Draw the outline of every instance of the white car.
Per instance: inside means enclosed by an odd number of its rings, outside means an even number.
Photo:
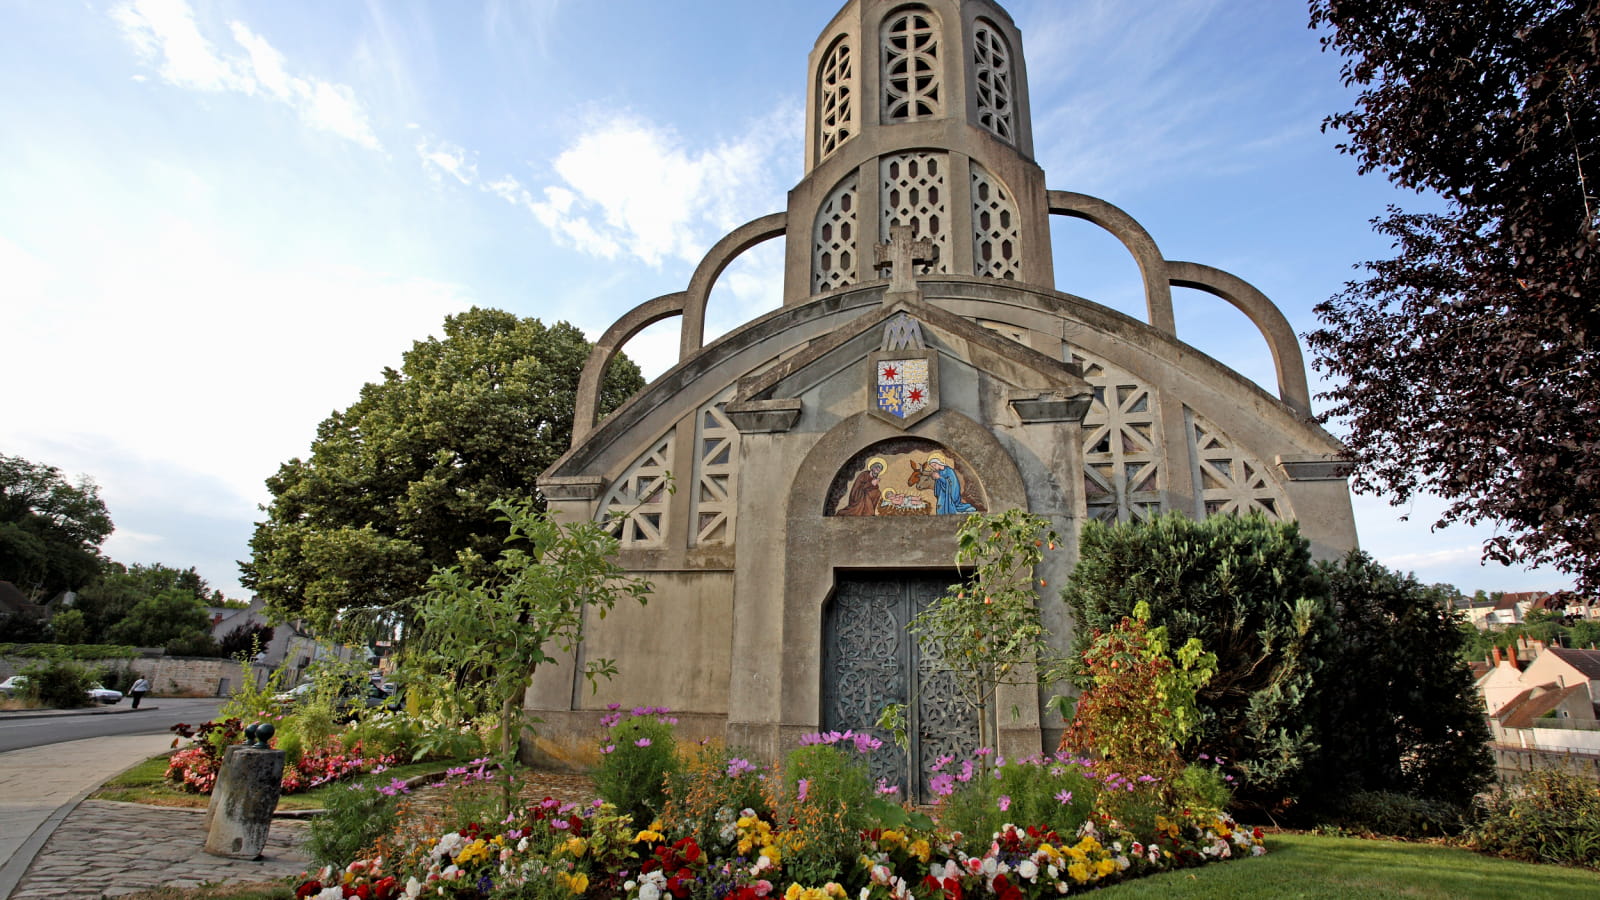
[[[104,704],[111,705],[119,703],[123,696],[121,692],[105,688],[97,683],[88,688],[87,695],[90,699]]]
[[[28,679],[25,675],[13,675],[0,682],[0,694],[4,694],[8,698],[13,698],[25,691]]]

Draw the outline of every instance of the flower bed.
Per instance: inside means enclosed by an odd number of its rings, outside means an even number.
[[[214,788],[226,747],[243,741],[243,726],[238,718],[206,722],[192,730],[182,725],[173,728],[183,735],[187,729],[196,740],[193,745],[173,754],[164,777],[169,782],[187,792],[209,794]],[[382,770],[397,763],[397,754],[365,755],[359,742],[347,750],[335,741],[330,745],[305,751],[285,767],[281,783],[281,792],[288,795],[303,792],[332,782]]]
[[[792,900],[945,900],[1054,897],[1163,871],[1265,853],[1259,830],[1240,829],[1214,802],[1219,781],[1190,773],[1170,781],[1108,771],[1089,760],[1064,755],[1009,762],[987,754],[938,764],[949,776],[933,816],[897,802],[890,787],[870,780],[864,760],[879,746],[876,738],[845,732],[809,736],[781,766],[760,767],[741,756],[707,745],[660,773],[668,789],[648,827],[640,827],[633,813],[602,801],[584,805],[547,799],[516,810],[501,822],[463,821],[442,832],[421,833],[405,822],[379,842],[384,854],[307,876],[296,893],[301,897],[561,898],[577,896],[647,900],[750,900],[774,896]],[[616,740],[634,732],[618,716],[601,765],[634,772],[656,741]],[[650,709],[635,717],[663,726],[666,710]],[[972,823],[965,834],[955,822]]]

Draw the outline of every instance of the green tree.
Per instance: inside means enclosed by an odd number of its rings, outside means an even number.
[[[496,501],[489,508],[506,526],[505,548],[490,565],[461,565],[440,570],[431,577],[419,613],[425,644],[412,658],[419,668],[449,680],[450,693],[481,697],[500,714],[501,760],[508,765],[514,760],[523,726],[521,701],[538,666],[557,663],[554,652],[570,653],[583,641],[585,616],[591,611],[602,619],[622,599],[645,603],[651,586],[644,578],[628,575],[616,561],[618,542],[602,523],[586,521],[558,525],[529,500],[512,502]],[[584,662],[583,675],[592,683],[596,677],[609,677],[617,670],[613,660],[594,658]]]
[[[1338,562],[1319,564],[1327,580],[1333,625],[1315,678],[1319,733],[1326,736],[1317,755],[1316,794],[1325,809],[1356,791],[1381,791],[1449,802],[1464,807],[1494,779],[1483,705],[1461,650],[1464,639],[1461,616],[1442,604],[1444,592],[1387,569],[1357,550]]]
[[[1079,561],[1062,595],[1075,614],[1077,658],[1089,650],[1096,634],[1112,631],[1142,603],[1149,605],[1151,625],[1165,627],[1174,646],[1195,639],[1217,658],[1216,671],[1198,694],[1204,714],[1192,750],[1225,759],[1238,776],[1237,803],[1269,809],[1287,809],[1304,790],[1318,745],[1311,697],[1320,649],[1329,625],[1324,586],[1310,559],[1309,546],[1294,523],[1272,523],[1260,516],[1215,516],[1199,522],[1175,513],[1115,526],[1089,520],[1082,531]]]
[[[385,609],[408,618],[434,569],[454,565],[461,551],[490,563],[499,557],[507,526],[490,508],[497,498],[527,494],[543,471],[569,448],[577,380],[591,348],[578,329],[564,322],[549,326],[502,311],[475,309],[445,319],[444,337],[415,342],[398,370],[386,369],[381,380],[364,386],[355,404],[320,423],[309,457],[287,461],[266,483],[273,497],[251,540],[251,559],[241,564],[244,584],[265,599],[273,613],[284,619],[305,618],[326,631],[347,611]],[[614,409],[643,385],[636,365],[619,356],[605,375],[601,411]]]
[[[182,570],[162,564],[135,564],[130,566],[108,561],[98,579],[78,592],[75,608],[84,612],[88,642],[115,642],[111,636],[112,629],[130,614],[139,602],[167,591],[179,591],[192,597],[199,606],[215,605],[220,596],[193,567]]]
[[[1354,110],[1330,117],[1325,125],[1349,135],[1341,150],[1355,157],[1362,172],[1382,171],[1396,186],[1434,194],[1443,211],[1423,214],[1392,208],[1376,229],[1392,239],[1396,257],[1364,264],[1368,276],[1316,308],[1324,327],[1307,335],[1317,365],[1335,381],[1326,418],[1345,421],[1356,490],[1386,494],[1398,506],[1420,493],[1434,493],[1449,502],[1437,523],[1492,521],[1499,527],[1483,548],[1486,559],[1546,565],[1577,575],[1580,590],[1600,589],[1600,350],[1600,186],[1600,65],[1600,3],[1584,0],[1311,0],[1311,25],[1324,28],[1323,46],[1344,56],[1343,80],[1361,88]]]
[[[1000,513],[970,514],[959,529],[955,561],[958,568],[971,568],[969,580],[952,586],[911,621],[909,629],[940,670],[952,674],[958,694],[977,716],[980,747],[995,747],[992,720],[994,699],[999,685],[1048,684],[1065,676],[1063,663],[1049,645],[1039,610],[1034,571],[1046,548],[1055,549],[1060,540],[1045,518],[1013,508]],[[897,705],[886,710],[880,723],[894,729],[898,740],[904,728],[903,709]]]
[[[0,580],[10,581],[37,603],[62,591],[75,589],[89,583],[100,570],[99,545],[113,532],[113,524],[95,483],[84,476],[74,485],[55,467],[34,463],[20,457],[0,454]]]
[[[63,644],[77,644],[86,643],[88,628],[83,612],[77,609],[69,609],[56,613],[50,620],[50,629],[52,638],[55,642]]]
[[[208,634],[210,621],[204,605],[192,592],[181,588],[171,588],[143,598],[136,603],[125,618],[111,627],[107,635],[110,642],[145,647],[166,646],[170,643],[183,641],[186,649],[193,649],[195,645],[193,638],[200,634]]]

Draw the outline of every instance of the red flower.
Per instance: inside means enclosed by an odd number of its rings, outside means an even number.
[[[322,891],[324,887],[320,880],[312,879],[302,884],[296,889],[295,896],[298,900],[304,900]]]
[[[1024,896],[1018,887],[1009,883],[1005,875],[999,875],[994,879],[993,889],[998,900],[1025,900]]]
[[[963,891],[960,881],[955,878],[947,878],[941,881],[930,874],[923,879],[923,886],[936,891],[942,890],[945,900],[963,900]]]

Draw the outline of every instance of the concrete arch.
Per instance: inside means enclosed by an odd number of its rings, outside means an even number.
[[[737,228],[718,241],[697,266],[684,297],[682,310],[683,320],[680,341],[680,362],[703,347],[705,312],[710,290],[721,273],[736,257],[757,244],[786,234],[788,217],[785,211],[758,218]]]
[[[1167,261],[1165,265],[1171,284],[1201,290],[1225,300],[1245,314],[1257,327],[1266,341],[1273,358],[1280,400],[1302,415],[1311,416],[1310,398],[1303,358],[1295,333],[1282,312],[1258,289],[1234,275],[1207,265],[1190,262]]]
[[[671,316],[682,315],[687,292],[681,291],[657,297],[638,306],[613,323],[593,346],[580,376],[576,394],[571,446],[577,446],[593,429],[597,423],[600,386],[605,370],[620,348],[646,327]]]
[[[1047,192],[1048,213],[1083,219],[1092,223],[1112,234],[1127,248],[1140,268],[1146,298],[1148,323],[1167,334],[1175,336],[1176,330],[1167,264],[1153,238],[1134,218],[1119,208],[1101,199],[1074,192],[1051,190]]]

